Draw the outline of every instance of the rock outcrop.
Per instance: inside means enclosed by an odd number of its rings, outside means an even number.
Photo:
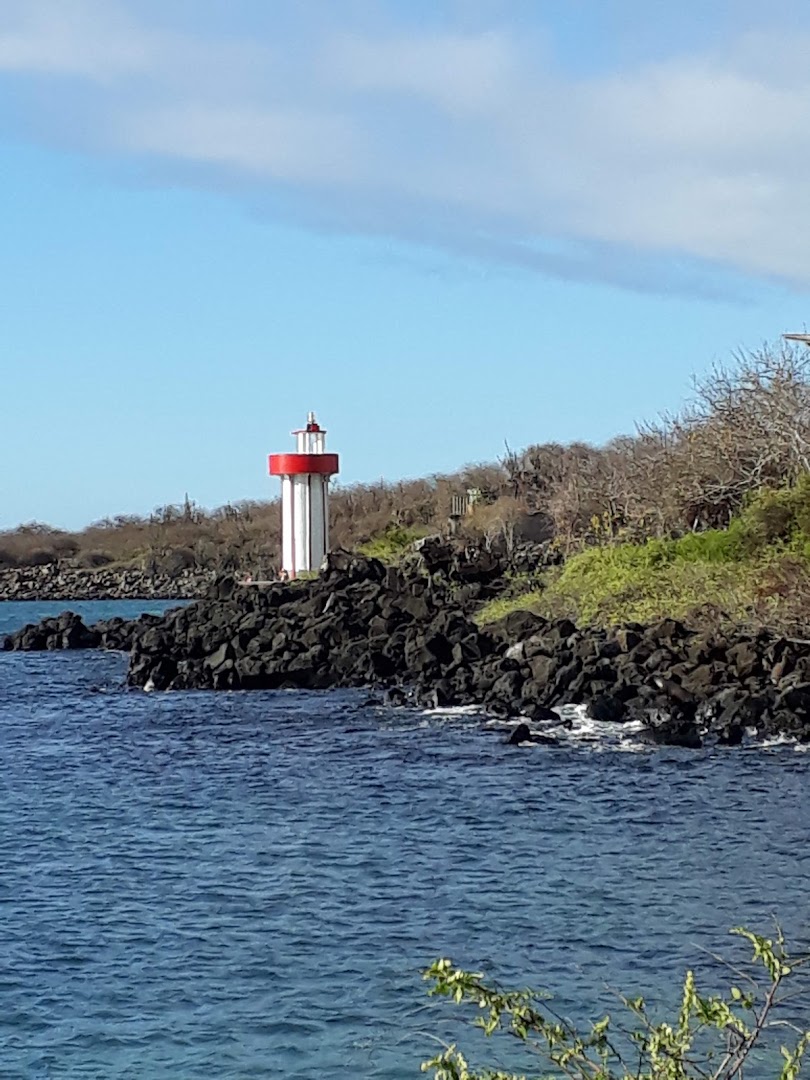
[[[117,620],[87,628],[69,613],[5,638],[4,649],[108,647],[130,649],[128,685],[156,690],[325,688],[372,685],[387,689],[388,701],[440,707],[475,703],[497,716],[519,718],[530,725],[548,721],[552,706],[583,703],[595,722],[617,724],[643,719],[649,742],[695,748],[707,741],[734,746],[747,737],[785,734],[810,743],[810,644],[766,633],[725,635],[698,632],[670,618],[651,626],[627,625],[611,629],[579,628],[568,619],[546,620],[529,612],[516,612],[488,632],[479,629],[456,597],[460,583],[427,559],[404,570],[340,551],[330,556],[324,571],[312,581],[254,586],[238,585],[233,578],[218,579],[204,600],[132,623]]]
[[[0,640],[0,651],[46,651],[88,649],[97,648],[130,652],[136,634],[161,622],[163,616],[143,614],[136,620],[128,620],[118,617],[100,621],[88,627],[77,613],[66,611],[58,616],[44,619],[39,624],[28,624],[18,631]]]

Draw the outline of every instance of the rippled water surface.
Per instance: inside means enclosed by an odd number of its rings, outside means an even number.
[[[434,1051],[428,1033],[459,1036],[448,1009],[426,1004],[419,970],[439,954],[518,982],[552,986],[573,1016],[587,1017],[604,1001],[603,984],[663,995],[686,964],[702,963],[700,948],[726,948],[726,930],[738,921],[765,927],[773,914],[800,940],[808,937],[808,756],[790,747],[731,751],[637,750],[631,741],[599,738],[584,728],[561,747],[512,748],[479,714],[422,714],[374,706],[363,693],[145,694],[121,689],[126,659],[114,654],[0,654],[0,1076],[41,1078],[416,1078],[421,1060]],[[0,633],[31,620],[34,605],[0,605]],[[97,604],[90,618],[133,611]]]

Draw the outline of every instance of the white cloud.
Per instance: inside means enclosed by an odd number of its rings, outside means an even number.
[[[5,0],[0,8],[0,71],[80,76],[94,80],[102,80],[148,69],[153,61],[154,40],[148,32],[136,26],[116,4],[101,5],[88,0]]]
[[[45,73],[65,79],[65,94],[45,107],[70,120],[70,84],[104,82],[88,118],[85,94],[82,124],[95,124],[97,150],[157,158],[210,171],[220,187],[232,176],[257,193],[278,183],[299,194],[300,211],[349,229],[366,227],[562,274],[595,274],[626,282],[650,276],[650,265],[714,264],[742,274],[810,285],[810,255],[801,232],[810,208],[810,80],[803,66],[784,60],[806,54],[810,39],[771,33],[742,35],[710,55],[687,55],[594,76],[564,74],[545,49],[503,23],[496,29],[479,31],[346,27],[314,22],[286,42],[284,25],[272,38],[219,41],[190,26],[183,33],[137,22],[138,4],[0,0],[0,68],[26,88]],[[41,116],[42,100],[31,96],[31,117]],[[627,270],[638,259],[639,274]]]
[[[127,149],[228,167],[265,179],[312,184],[326,175],[333,184],[357,180],[354,166],[359,156],[358,140],[351,124],[339,116],[303,109],[227,109],[192,105],[152,110],[133,116],[121,131],[123,145]]]
[[[514,67],[514,53],[511,41],[503,33],[486,32],[475,35],[446,34],[419,37],[411,34],[396,38],[366,38],[346,35],[337,37],[331,44],[326,63],[340,89],[371,95],[389,94],[409,96],[418,101],[422,100],[452,116],[487,114],[506,103],[504,95],[509,89]]]

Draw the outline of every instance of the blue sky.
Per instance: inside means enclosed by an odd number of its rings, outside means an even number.
[[[807,324],[810,257],[804,227],[810,213],[810,6],[803,2],[575,0],[0,0],[0,446],[0,529],[33,519],[70,527],[191,497],[204,506],[277,494],[266,472],[266,453],[290,448],[289,432],[313,408],[329,430],[329,448],[342,453],[342,483],[448,471],[534,442],[581,440],[600,443],[683,401],[693,372]]]

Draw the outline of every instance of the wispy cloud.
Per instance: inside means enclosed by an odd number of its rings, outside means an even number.
[[[11,0],[0,7],[0,71],[34,74],[52,74],[84,78],[99,82],[149,70],[157,56],[159,40],[137,24],[115,5],[99,5],[88,0],[77,0],[69,5],[53,0],[34,0],[24,3]]]
[[[122,148],[174,158],[225,166],[256,178],[310,184],[325,176],[331,184],[362,181],[362,173],[356,168],[364,150],[358,132],[349,118],[323,110],[285,107],[264,108],[236,107],[226,108],[190,104],[182,106],[158,107],[131,115],[121,130]]]
[[[170,25],[143,16],[147,8],[120,0],[0,0],[0,78],[13,83],[31,128],[68,130],[81,115],[77,143],[96,151],[197,170],[197,179],[260,201],[268,192],[303,218],[350,230],[368,230],[562,276],[601,278],[631,288],[683,288],[722,294],[724,274],[779,280],[804,289],[810,284],[810,255],[801,230],[810,210],[810,77],[803,64],[810,38],[769,28],[736,36],[715,47],[596,74],[565,72],[539,23],[528,36],[507,18],[475,30],[449,24],[419,29],[398,19],[394,7],[372,24],[325,16],[293,19],[283,2],[259,35],[232,27],[227,39],[209,32],[193,15],[207,6],[187,7],[190,17]],[[44,78],[60,90],[44,99],[37,89]]]

